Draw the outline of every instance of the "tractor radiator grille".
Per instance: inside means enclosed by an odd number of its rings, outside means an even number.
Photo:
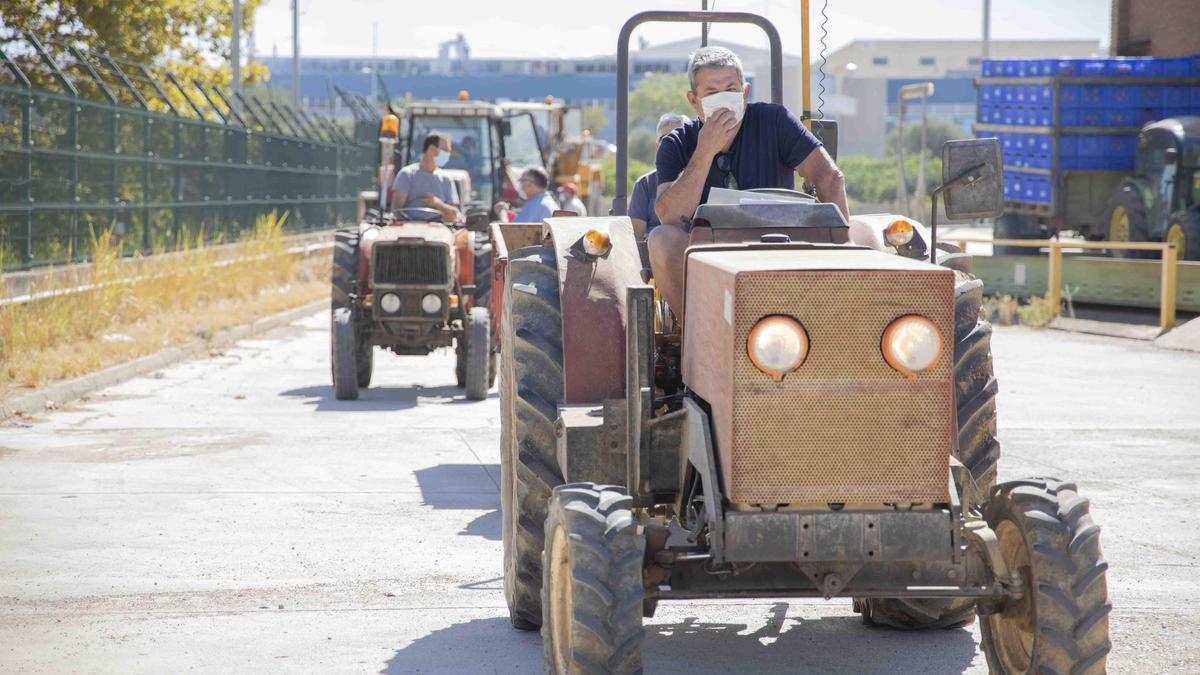
[[[372,281],[374,286],[387,285],[428,285],[445,286],[449,284],[448,251],[447,246],[436,244],[378,244],[373,247]]]
[[[731,448],[721,448],[721,463],[730,500],[738,503],[812,505],[847,503],[944,502],[948,500],[948,459],[956,432],[953,385],[953,275],[874,271],[824,272],[744,273],[737,275],[734,344],[734,375]],[[801,367],[777,383],[757,369],[746,354],[747,335],[756,322],[767,314],[786,314],[798,319],[808,332],[811,351]],[[934,367],[909,380],[886,364],[881,352],[881,337],[891,320],[906,314],[920,314],[932,320],[942,330],[942,355]]]

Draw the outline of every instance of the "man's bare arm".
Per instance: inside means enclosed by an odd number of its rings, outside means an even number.
[[[455,206],[448,204],[437,197],[432,195],[425,195],[424,200],[426,207],[434,209],[440,212],[445,220],[449,222],[458,222],[460,216],[460,212]]]
[[[818,196],[822,201],[835,204],[841,211],[845,217],[849,218],[848,204],[845,189],[844,175],[834,162],[832,158],[822,146],[810,153],[800,164],[795,167],[796,172],[800,174],[817,187]]]

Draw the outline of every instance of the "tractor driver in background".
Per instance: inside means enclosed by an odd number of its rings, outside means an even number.
[[[658,181],[655,211],[662,225],[653,229],[647,237],[652,269],[658,289],[679,318],[683,316],[685,251],[689,243],[690,219],[700,204],[706,203],[711,187],[738,189],[771,188],[794,188],[794,171],[815,185],[820,200],[835,204],[848,219],[844,177],[818,139],[803,126],[802,122],[782,105],[762,102],[747,103],[749,91],[740,59],[727,48],[711,46],[699,48],[690,57],[688,70],[690,89],[685,95],[698,117],[662,138],[655,161]]]
[[[424,138],[422,145],[422,155],[419,162],[402,168],[396,174],[392,187],[391,203],[393,209],[425,207],[439,211],[446,223],[456,222],[462,217],[458,208],[459,198],[453,181],[440,170],[450,158],[451,145],[448,137],[432,132]]]

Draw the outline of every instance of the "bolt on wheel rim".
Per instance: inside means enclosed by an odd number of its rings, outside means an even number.
[[[1021,576],[1025,591],[1020,600],[1010,600],[1003,612],[987,616],[994,639],[996,655],[1006,673],[1023,673],[1031,670],[1036,636],[1036,606],[1033,598],[1036,594],[1028,548],[1017,526],[1012,522],[1007,520],[1000,523],[996,530],[1003,556],[1010,569]]]
[[[572,606],[570,588],[570,573],[566,540],[563,530],[559,527],[555,529],[551,543],[549,566],[550,573],[548,595],[550,607],[550,627],[553,640],[555,667],[556,672],[564,675],[569,672],[571,649],[571,624]]]

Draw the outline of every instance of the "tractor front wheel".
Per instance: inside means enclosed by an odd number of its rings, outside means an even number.
[[[1148,220],[1144,203],[1135,189],[1129,186],[1124,186],[1111,197],[1103,224],[1107,226],[1105,240],[1113,242],[1142,242],[1148,240]],[[1145,258],[1147,252],[1117,249],[1109,249],[1109,256],[1119,258]]]
[[[483,307],[472,307],[469,312],[464,325],[464,330],[466,346],[464,364],[465,368],[464,379],[467,400],[482,400],[486,398],[491,382],[491,343],[490,339],[491,327],[488,311]]]
[[[600,486],[589,483],[571,483],[554,489],[545,525],[546,547],[543,560],[542,606],[543,610],[542,630],[545,672],[564,675],[579,673],[641,673],[644,633],[642,612],[644,596],[642,580],[644,541],[637,531],[637,521],[632,511],[632,498],[617,486]]]
[[[1178,212],[1170,218],[1164,240],[1176,245],[1177,260],[1200,260],[1200,211],[1192,209]]]
[[[552,246],[535,246],[515,252],[508,263],[503,291],[501,406],[501,492],[504,590],[513,625],[521,630],[535,630],[541,623],[542,555],[545,541],[544,526],[552,488],[564,482],[558,465],[555,426],[558,405],[563,402],[563,370],[562,327],[556,254]]]
[[[1002,611],[981,617],[982,648],[991,672],[1008,674],[1029,673],[1104,674],[1110,646],[1108,620],[1111,607],[1107,595],[1106,568],[1099,542],[1099,528],[1090,517],[1088,501],[1078,495],[1076,486],[1049,478],[1008,482],[997,487],[984,509],[984,518],[996,534],[1006,563],[1023,580],[1024,594],[1008,601]]]
[[[334,310],[332,315],[331,344],[332,377],[335,395],[338,400],[353,400],[359,398],[356,332],[352,310],[344,307]]]

